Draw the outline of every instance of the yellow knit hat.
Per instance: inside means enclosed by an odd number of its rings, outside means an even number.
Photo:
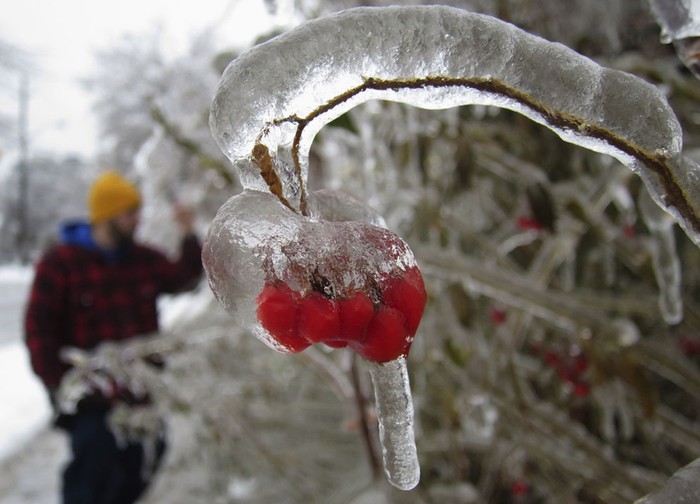
[[[90,221],[94,223],[106,221],[124,212],[136,209],[141,205],[141,198],[140,193],[136,186],[130,182],[117,172],[113,171],[107,171],[98,177],[91,187],[88,196],[88,209]]]

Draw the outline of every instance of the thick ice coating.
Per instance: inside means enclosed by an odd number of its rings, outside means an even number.
[[[306,217],[293,212],[268,192],[246,190],[223,205],[212,224],[204,246],[203,259],[210,285],[222,305],[244,326],[251,328],[262,341],[280,352],[298,352],[315,343],[325,343],[333,347],[349,346],[369,361],[386,362],[407,354],[419,324],[425,303],[425,289],[413,254],[405,242],[386,228],[357,220],[343,220],[343,215],[364,216],[371,220],[381,220],[358,203],[325,190],[313,197],[311,208],[329,213]],[[329,214],[340,220],[328,220]]]
[[[667,484],[658,492],[638,500],[633,504],[687,504],[700,502],[700,458],[680,469],[669,478]]]
[[[648,0],[653,13],[662,29],[661,37],[664,42],[669,42],[681,39],[700,36],[700,3],[695,0]]]
[[[225,72],[211,108],[210,125],[218,143],[240,172],[245,187],[262,189],[269,187],[251,153],[256,145],[264,146],[271,155],[283,194],[293,206],[303,206],[308,150],[314,136],[324,124],[365,100],[380,99],[400,101],[424,108],[444,108],[469,104],[487,104],[515,110],[556,131],[565,140],[618,158],[641,176],[655,201],[674,216],[696,243],[700,243],[700,201],[695,184],[698,176],[696,165],[681,165],[681,127],[663,96],[655,87],[627,73],[607,69],[561,45],[544,40],[494,18],[444,6],[356,8],[307,23],[252,49],[232,62]]]

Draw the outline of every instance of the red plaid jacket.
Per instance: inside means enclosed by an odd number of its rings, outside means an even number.
[[[190,236],[183,240],[180,261],[171,263],[161,252],[139,245],[134,245],[115,260],[109,260],[101,251],[77,245],[59,245],[47,253],[37,265],[25,316],[25,340],[29,351],[32,368],[49,390],[55,388],[68,368],[59,358],[59,350],[67,345],[89,350],[106,340],[121,340],[158,331],[157,296],[162,293],[174,293],[194,287],[202,272],[201,247],[196,237]]]

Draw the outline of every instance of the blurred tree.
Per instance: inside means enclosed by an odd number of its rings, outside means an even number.
[[[28,54],[15,46],[5,41],[0,38],[0,99],[3,104],[9,104],[0,108],[0,148],[8,149],[10,145],[16,145],[19,104],[17,102],[20,92],[21,81],[24,75],[31,71],[32,66],[31,59]],[[10,104],[16,104],[13,108]]]
[[[97,54],[97,70],[86,82],[95,99],[94,106],[99,122],[102,141],[99,151],[100,165],[116,167],[139,178],[144,192],[145,206],[141,229],[145,240],[169,249],[177,244],[173,230],[162,223],[171,221],[166,216],[174,200],[182,200],[198,209],[203,219],[212,216],[227,194],[234,190],[237,182],[226,167],[225,159],[208,132],[208,107],[223,66],[234,57],[230,52],[216,53],[209,33],[205,32],[192,43],[189,53],[173,56],[164,51],[158,31],[141,36],[127,36],[118,45]]]
[[[22,259],[19,255],[22,251],[17,249],[15,237],[21,232],[25,233],[23,238],[29,258],[36,257],[57,239],[58,225],[63,219],[85,217],[86,213],[84,199],[90,180],[94,175],[94,167],[78,157],[69,157],[58,159],[52,156],[43,156],[27,158],[25,166],[18,162],[14,165],[5,181],[0,196],[0,235],[9,239],[0,240],[0,262],[4,262]],[[31,174],[30,182],[26,187],[25,201],[22,200],[22,192],[16,191],[25,170]],[[26,223],[26,229],[20,229]]]
[[[97,69],[94,75],[84,81],[87,88],[95,96],[94,107],[99,123],[102,160],[106,165],[125,171],[129,171],[138,152],[153,130],[153,122],[150,115],[150,109],[155,98],[166,93],[170,86],[168,82],[169,74],[160,46],[158,35],[154,33],[146,37],[126,36],[115,47],[101,51],[96,54]]]

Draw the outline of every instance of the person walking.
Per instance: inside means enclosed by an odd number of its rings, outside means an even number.
[[[59,234],[59,242],[38,261],[26,308],[24,330],[32,368],[46,388],[53,405],[62,379],[70,367],[61,357],[62,350],[72,347],[88,351],[107,341],[122,341],[159,331],[157,300],[159,294],[181,292],[195,287],[202,275],[201,245],[193,230],[193,214],[189,209],[175,205],[174,217],[183,234],[179,260],[172,261],[159,251],[135,241],[142,196],[137,187],[116,171],[107,171],[97,178],[90,188],[87,200],[89,221],[70,222],[63,225]],[[57,425],[66,431],[70,441],[71,459],[63,470],[62,489],[62,504],[129,504],[137,501],[149,484],[144,469],[145,452],[142,443],[119,441],[108,426],[107,416],[115,401],[97,389],[78,403],[76,411],[69,414],[59,412]],[[158,451],[162,455],[163,443]]]

